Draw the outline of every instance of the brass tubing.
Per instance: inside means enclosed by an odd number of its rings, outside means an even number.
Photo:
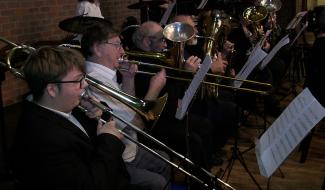
[[[193,166],[199,169],[205,173],[212,179],[216,180],[220,183],[224,185],[226,187],[235,190],[234,188],[227,183],[216,177],[212,174],[204,169],[195,165],[191,160],[179,153],[169,147],[160,141],[156,139],[142,130],[137,127],[137,126],[129,122],[124,120],[120,115],[115,114],[113,110],[109,108],[94,100],[90,97],[85,92],[81,94],[81,97],[88,101],[92,104],[100,109],[104,112],[106,112],[110,114],[115,118],[119,120],[127,125],[138,133],[149,139],[155,143],[163,148],[164,148],[180,158],[181,160],[185,161],[192,166]],[[170,164],[177,169],[178,169],[201,184],[208,188],[215,190],[215,188],[211,187],[206,183],[192,174],[182,168],[178,165],[161,156],[160,154],[154,151],[145,145],[141,143],[134,139],[124,132],[120,130],[119,130],[123,135],[130,140],[150,152],[157,156],[163,160]],[[81,110],[87,112],[85,111],[88,111],[80,106],[78,107],[82,109]]]

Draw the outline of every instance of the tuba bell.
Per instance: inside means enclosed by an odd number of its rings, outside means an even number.
[[[281,0],[257,0],[255,3],[255,5],[260,6],[262,6],[266,8],[268,12],[268,19],[270,23],[270,29],[273,29],[277,27],[276,22],[276,12],[281,9],[282,4]]]
[[[255,5],[260,6],[264,6],[267,10],[269,13],[278,11],[278,9],[279,11],[282,5],[282,2],[279,0],[257,0],[256,2],[255,0]]]
[[[267,8],[263,6],[252,6],[247,8],[246,8],[243,13],[243,18],[247,23],[252,25],[253,30],[252,33],[253,43],[255,43],[259,41],[264,35],[264,32],[263,27],[261,23],[267,16],[268,14]]]

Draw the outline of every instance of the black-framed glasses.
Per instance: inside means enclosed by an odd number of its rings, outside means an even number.
[[[122,42],[117,42],[117,43],[105,41],[103,43],[112,45],[116,48],[118,49],[123,47],[123,46]]]
[[[84,80],[85,80],[86,75],[83,75],[81,79],[77,80],[69,81],[56,81],[48,82],[49,84],[53,83],[51,84],[55,84],[70,83],[79,83],[80,87],[81,88],[82,88]]]

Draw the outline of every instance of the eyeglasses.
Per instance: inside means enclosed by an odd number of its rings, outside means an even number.
[[[52,84],[54,83],[55,84],[70,83],[79,83],[80,87],[81,88],[82,88],[84,80],[85,80],[85,76],[84,74],[80,80],[68,81],[56,81],[48,82],[49,84],[53,83]]]
[[[103,43],[112,45],[116,48],[118,49],[123,47],[123,46],[122,42],[115,43],[113,42],[104,41]]]

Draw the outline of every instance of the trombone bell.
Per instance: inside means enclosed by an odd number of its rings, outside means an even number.
[[[139,99],[114,88],[105,85],[100,81],[88,75],[86,75],[85,79],[88,84],[104,93],[109,95],[120,101],[129,107],[142,116],[148,121],[153,121],[154,123],[155,124],[159,118],[165,106],[168,96],[167,94],[159,98],[155,101],[148,101]]]

